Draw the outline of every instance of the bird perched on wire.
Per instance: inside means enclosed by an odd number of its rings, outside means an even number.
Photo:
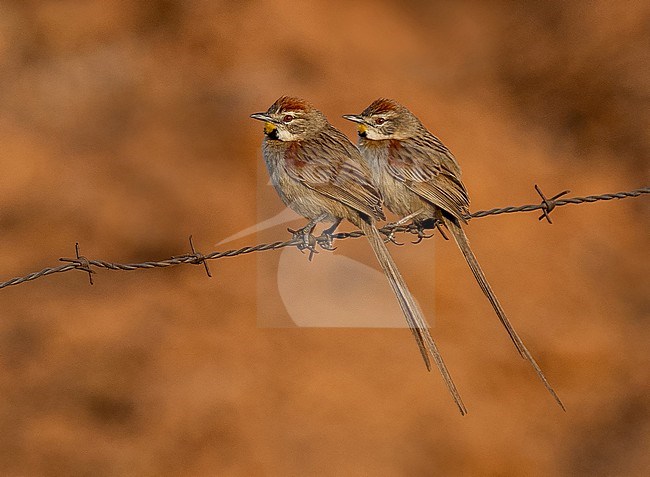
[[[344,115],[343,117],[358,124],[359,148],[364,159],[370,168],[373,182],[380,192],[387,208],[402,218],[397,224],[402,224],[412,220],[421,228],[442,224],[449,230],[465,258],[478,284],[490,302],[521,356],[528,360],[547,389],[563,410],[563,404],[534,359],[510,323],[503,309],[491,288],[471,248],[462,227],[467,222],[469,215],[469,197],[461,178],[461,170],[454,156],[444,144],[428,130],[410,110],[393,100],[381,98],[373,102],[360,115]]]
[[[315,243],[312,233],[318,222],[332,222],[333,226],[322,232],[329,237],[343,219],[347,219],[362,230],[369,242],[377,259],[393,290],[414,336],[426,365],[430,369],[429,355],[434,360],[454,400],[463,415],[467,412],[455,385],[438,349],[429,332],[428,326],[423,315],[396,266],[376,226],[376,221],[385,219],[381,206],[381,196],[371,181],[369,168],[362,158],[358,150],[345,135],[331,125],[320,111],[304,100],[283,96],[270,106],[266,112],[252,114],[251,117],[264,122],[263,156],[272,182],[282,201],[289,207],[309,220],[306,226],[294,233],[294,237],[302,241],[302,247],[313,249]]]

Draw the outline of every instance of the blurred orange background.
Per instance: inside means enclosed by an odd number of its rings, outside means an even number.
[[[211,262],[212,280],[194,266],[127,272],[97,271],[92,288],[84,274],[75,271],[0,290],[0,473],[7,476],[328,475],[648,475],[650,416],[647,197],[557,209],[550,226],[532,213],[477,219],[466,228],[476,253],[510,317],[567,406],[566,414],[557,408],[524,361],[520,360],[454,245],[437,237],[418,246],[390,247],[411,287],[435,325],[433,330],[470,412],[460,417],[437,374],[425,370],[409,332],[403,329],[264,328],[257,325],[259,313],[285,313],[282,309],[260,310],[256,299],[259,279],[255,254]],[[209,252],[220,240],[256,224],[261,124],[248,118],[284,93],[307,98],[353,139],[356,129],[339,116],[359,112],[378,96],[392,97],[407,105],[456,154],[475,210],[537,202],[532,184],[539,183],[549,196],[566,188],[581,196],[648,186],[650,86],[650,2],[367,1],[346,2],[62,1],[4,1],[0,6],[0,281],[58,264],[57,257],[73,256],[75,240],[85,256],[123,263],[167,258],[188,252],[187,236],[193,233],[198,250]],[[345,241],[336,253],[356,254],[369,252],[362,241]],[[286,224],[269,231],[273,240],[287,239]],[[255,235],[224,247],[254,244]],[[436,243],[435,264],[426,265]],[[319,257],[309,266],[317,275]]]

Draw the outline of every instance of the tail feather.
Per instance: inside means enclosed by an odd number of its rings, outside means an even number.
[[[420,309],[397,268],[380,234],[374,225],[361,221],[361,229],[367,237],[380,265],[386,276],[396,296],[410,328],[415,338],[428,370],[430,369],[429,353],[433,359],[443,378],[446,385],[462,415],[466,414],[467,410],[437,347],[429,332],[428,326]]]
[[[496,296],[492,290],[477,260],[470,247],[469,242],[463,230],[457,220],[444,217],[445,224],[452,234],[458,246],[462,252],[479,286],[490,302],[502,324],[508,333],[510,337],[521,356],[529,362],[548,391],[563,410],[566,410],[562,402],[550,384],[542,371],[510,323]]]

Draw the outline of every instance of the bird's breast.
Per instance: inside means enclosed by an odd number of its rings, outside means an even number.
[[[300,152],[301,152],[301,144],[297,141],[293,141],[287,143],[283,153],[283,157],[284,167],[290,169],[301,170],[307,165],[307,161]]]

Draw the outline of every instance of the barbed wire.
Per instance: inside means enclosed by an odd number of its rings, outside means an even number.
[[[0,289],[28,282],[49,275],[75,270],[80,270],[88,274],[90,285],[94,284],[92,275],[97,272],[92,267],[126,271],[141,269],[161,268],[184,264],[202,264],[208,276],[212,277],[207,261],[236,256],[250,253],[281,249],[287,247],[297,247],[304,250],[304,239],[292,238],[291,240],[260,244],[226,251],[215,251],[204,255],[195,249],[192,236],[189,237],[191,253],[172,257],[165,260],[126,264],[115,263],[102,260],[90,259],[80,254],[79,243],[75,244],[76,258],[59,258],[67,264],[47,268],[0,283]],[[526,212],[541,210],[542,214],[537,220],[546,219],[548,223],[552,223],[549,215],[555,208],[571,204],[580,204],[636,197],[650,193],[650,186],[629,191],[560,199],[571,191],[566,190],[548,199],[536,184],[535,189],[542,200],[541,203],[481,210],[468,215],[466,219],[479,218],[503,214]],[[423,234],[423,229],[414,224],[404,225],[389,225],[380,229],[392,242],[395,233],[409,233],[417,235],[416,243],[429,236]],[[337,233],[331,237],[338,240],[361,237],[364,232],[357,231]],[[323,248],[327,247],[327,237],[315,237],[316,242]],[[315,252],[312,248],[310,256]]]

